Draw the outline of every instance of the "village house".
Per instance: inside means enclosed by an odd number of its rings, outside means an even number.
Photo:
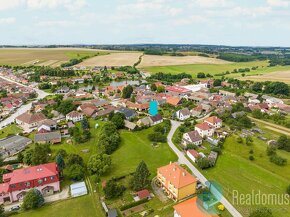
[[[227,91],[223,90],[219,90],[219,94],[223,96],[230,96],[235,97],[236,95],[237,94]]]
[[[39,190],[44,196],[48,196],[60,191],[60,187],[59,176],[57,167],[57,163],[50,163],[46,164],[41,165],[14,170],[13,172],[9,173],[3,175],[3,182],[0,186],[0,203],[9,202],[14,202],[22,200],[26,193],[28,191],[33,188]]]
[[[202,138],[197,131],[189,131],[191,132],[184,133],[182,139],[182,144],[186,147],[188,146],[186,145],[192,144],[198,146],[202,144]]]
[[[263,95],[262,98],[263,99],[265,103],[267,103],[270,108],[275,107],[276,107],[277,104],[284,104],[284,101],[280,99],[266,95]]]
[[[154,116],[150,116],[150,118],[152,122],[151,121],[151,126],[153,126],[163,122],[163,119],[161,115],[159,114],[158,114]]]
[[[197,124],[195,127],[195,129],[199,134],[202,138],[208,137],[212,137],[214,133],[214,127],[213,127],[206,122],[202,122],[204,123]]]
[[[168,197],[172,198],[173,200],[177,200],[177,201],[185,198],[191,195],[195,194],[196,190],[197,181],[195,177],[194,177],[188,172],[186,170],[176,163],[171,163],[168,165],[164,166],[157,169],[157,178],[163,189],[168,195]]]
[[[181,120],[182,121],[187,119],[190,118],[191,114],[188,108],[184,108],[180,110],[178,110],[175,114],[177,119]]]
[[[166,92],[167,93],[168,93],[174,96],[178,96],[182,97],[190,94],[192,91],[186,88],[178,86],[168,86],[165,88]]]
[[[73,111],[69,113],[66,115],[66,121],[71,121],[75,123],[76,122],[82,121],[83,119],[83,114],[79,112],[75,111]]]
[[[29,132],[36,128],[42,121],[46,120],[46,118],[44,114],[42,113],[32,113],[28,111],[18,116],[15,120],[18,125],[24,129],[24,131]]]
[[[213,117],[209,117],[204,120],[204,122],[208,123],[210,126],[216,129],[221,128],[222,126],[222,120],[219,118],[215,116],[211,116]]]
[[[177,97],[168,97],[170,98],[166,98],[166,103],[171,104],[169,105],[177,106],[181,104],[181,98]]]
[[[123,107],[120,108],[115,111],[123,114],[124,114],[126,119],[129,120],[135,117],[136,115],[137,117],[137,113],[133,110]]]
[[[193,149],[188,149],[186,153],[189,158],[195,163],[196,163],[196,160],[201,156],[197,151]]]
[[[57,129],[57,122],[53,120],[47,119],[39,123],[38,128],[39,129],[37,129],[39,133],[44,132],[49,132]]]

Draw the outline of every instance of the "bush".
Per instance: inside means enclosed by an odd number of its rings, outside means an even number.
[[[253,161],[254,159],[254,158],[251,154],[249,157],[249,160]]]
[[[270,158],[270,160],[271,162],[277,164],[275,165],[283,166],[287,164],[287,159],[281,157],[277,155],[272,155]]]
[[[148,202],[148,199],[146,198],[143,199],[135,202],[133,202],[129,204],[123,205],[125,206],[120,207],[120,211],[123,211],[128,209],[142,204]]]
[[[23,201],[22,208],[25,210],[33,209],[41,207],[44,203],[44,199],[43,196],[39,190],[35,189],[30,189],[25,196]]]

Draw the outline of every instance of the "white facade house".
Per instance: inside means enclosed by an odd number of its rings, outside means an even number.
[[[189,131],[191,132],[184,133],[182,139],[182,143],[185,147],[186,146],[190,144],[193,144],[198,146],[202,144],[202,138],[197,131]]]
[[[209,125],[208,123],[204,122],[200,124],[198,124],[195,126],[195,130],[199,133],[200,136],[204,138],[205,137],[212,137],[214,133],[214,128]]]
[[[209,117],[204,120],[204,122],[205,122],[211,126],[212,127],[216,129],[221,128],[222,126],[222,120],[215,116],[211,116],[213,117]]]
[[[76,111],[73,111],[69,113],[66,115],[66,121],[78,122],[83,120],[83,114]]]
[[[190,118],[191,114],[188,108],[183,108],[185,109],[178,110],[175,114],[177,118],[178,119],[182,121],[187,119]]]

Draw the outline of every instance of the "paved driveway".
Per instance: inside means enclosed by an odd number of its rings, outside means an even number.
[[[167,141],[172,150],[175,152],[178,157],[179,160],[177,161],[181,164],[184,164],[188,166],[188,167],[201,183],[205,184],[207,181],[207,180],[199,171],[185,156],[183,152],[182,152],[173,144],[172,139],[174,133],[177,129],[182,123],[180,122],[175,121],[171,120],[171,124],[172,126],[167,138]],[[232,216],[237,217],[242,217],[242,216],[232,205],[225,197],[222,197],[220,201],[226,208],[231,214]]]

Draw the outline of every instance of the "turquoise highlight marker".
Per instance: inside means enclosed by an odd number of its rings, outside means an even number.
[[[149,113],[150,115],[154,116],[158,114],[158,105],[157,101],[152,100],[151,102],[150,100],[150,104]]]

